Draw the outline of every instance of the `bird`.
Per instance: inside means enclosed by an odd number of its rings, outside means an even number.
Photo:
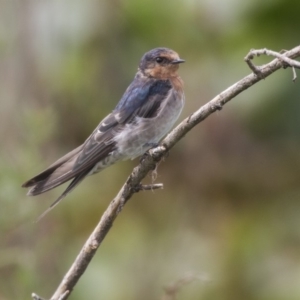
[[[30,188],[27,196],[35,196],[48,191],[68,181],[72,180],[64,191],[51,205],[41,217],[54,207],[82,181],[85,177],[99,172],[117,162],[123,160],[133,159],[142,155],[160,141],[171,129],[181,113],[185,100],[182,80],[178,74],[179,64],[186,62],[176,52],[168,48],[159,47],[146,52],[141,58],[136,75],[131,83],[112,112],[103,119],[84,143],[56,161],[45,170],[24,183],[21,187]]]

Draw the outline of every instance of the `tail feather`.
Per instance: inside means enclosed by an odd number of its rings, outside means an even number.
[[[68,193],[69,193],[85,178],[92,169],[91,167],[90,169],[89,169],[75,177],[63,193],[51,204],[49,208],[45,211],[38,217],[37,222],[40,220],[51,210],[65,197],[66,197]]]
[[[41,194],[50,190],[76,177],[76,173],[72,172],[72,170],[62,170],[66,168],[62,168],[65,166],[62,166],[51,173],[50,172],[48,176],[41,180],[36,182],[33,186],[32,184],[30,189],[27,194],[29,196],[35,196]]]
[[[73,165],[79,154],[83,146],[81,145],[58,160],[47,169],[42,172],[24,183],[21,187],[31,187],[31,188],[26,195],[33,196],[43,193],[56,187],[68,181],[77,176],[80,172],[72,172]]]
[[[46,181],[46,179],[60,166],[53,166],[55,167],[50,167],[44,171],[27,181],[23,184],[22,183],[22,187],[26,187],[24,188],[35,186],[40,183]]]

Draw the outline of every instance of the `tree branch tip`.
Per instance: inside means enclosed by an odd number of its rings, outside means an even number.
[[[253,59],[253,56],[251,56],[248,54],[244,57],[244,61],[247,62],[249,61],[247,60]]]
[[[41,297],[34,293],[32,293],[31,296],[33,300],[45,300],[45,299]]]
[[[293,76],[292,80],[294,84],[295,83],[297,78],[297,76],[296,72],[295,67],[292,67]]]

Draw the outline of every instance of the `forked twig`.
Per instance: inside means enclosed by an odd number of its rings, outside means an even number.
[[[286,55],[287,51],[281,51],[282,53],[277,52],[263,48],[265,49],[261,49],[257,50],[253,49],[248,53],[244,59],[247,63],[250,68],[257,76],[261,77],[262,75],[261,71],[261,67],[258,67],[253,64],[252,60],[253,60],[255,56],[265,55],[272,56],[276,58],[282,62],[282,68],[292,67],[293,77],[292,79],[294,83],[297,77],[295,69],[296,68],[300,69],[300,62],[297,61],[292,59],[287,56]]]

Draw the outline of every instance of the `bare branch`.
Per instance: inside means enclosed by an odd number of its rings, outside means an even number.
[[[292,60],[300,55],[300,46],[298,46],[282,54],[265,49],[261,50],[251,50],[245,59],[254,73],[250,74],[231,86],[204,105],[184,120],[173,130],[168,135],[161,143],[158,147],[150,150],[149,153],[133,171],[117,195],[111,202],[101,218],[100,221],[84,245],[74,262],[50,300],[58,300],[67,299],[79,279],[84,272],[112,225],[117,216],[121,211],[123,207],[133,194],[141,190],[141,180],[147,175],[149,171],[155,169],[156,164],[167,154],[170,149],[194,127],[214,112],[221,109],[227,102],[262,79],[267,77],[279,69],[288,66],[299,68],[299,62]],[[276,57],[273,61],[258,68],[253,65],[251,61],[255,55],[261,54],[272,55]],[[156,186],[152,184],[151,189]]]

